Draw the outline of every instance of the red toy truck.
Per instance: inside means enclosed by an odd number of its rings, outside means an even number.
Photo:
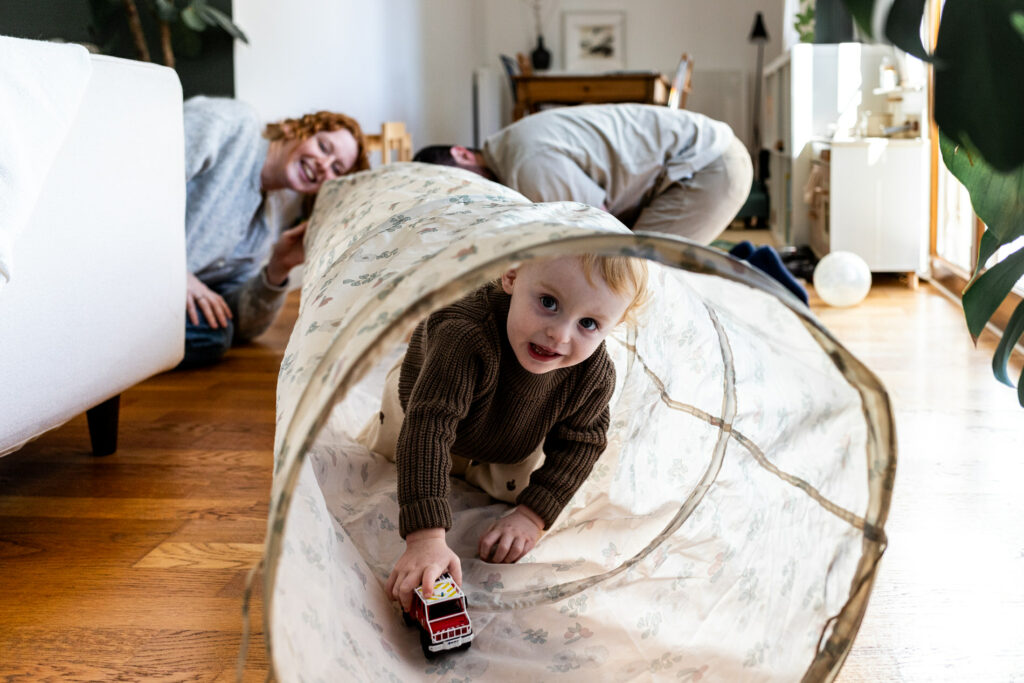
[[[444,650],[468,649],[474,636],[470,619],[467,612],[464,593],[448,573],[444,573],[435,581],[432,597],[425,599],[422,595],[422,589],[417,587],[414,593],[411,612],[403,612],[403,619],[407,625],[417,625],[420,630],[420,641],[425,657],[430,659]]]

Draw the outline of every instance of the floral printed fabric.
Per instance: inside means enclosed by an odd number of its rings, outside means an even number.
[[[532,204],[516,193],[461,170],[416,164],[394,164],[331,182],[321,191],[307,237],[307,264],[300,314],[279,375],[274,487],[265,562],[267,632],[274,671],[280,680],[451,681],[625,680],[746,681],[821,679],[839,667],[860,622],[881,551],[895,460],[890,412],[884,389],[781,287],[727,256],[676,238],[633,235],[605,212],[573,203]],[[474,557],[479,534],[508,508],[460,481],[453,481],[451,544],[461,557],[476,639],[468,651],[425,660],[415,630],[406,626],[382,587],[401,550],[394,466],[355,442],[355,435],[378,408],[384,374],[402,351],[402,340],[421,317],[478,286],[516,260],[585,250],[642,255],[666,265],[652,264],[652,299],[635,333],[620,327],[607,344],[618,371],[608,446],[593,473],[535,549],[516,565],[491,565]]]

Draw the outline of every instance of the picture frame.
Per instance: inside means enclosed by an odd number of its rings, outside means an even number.
[[[624,35],[625,31],[625,13],[620,11],[564,11],[563,16],[563,38],[564,70],[571,72],[594,73],[621,70],[625,69]]]

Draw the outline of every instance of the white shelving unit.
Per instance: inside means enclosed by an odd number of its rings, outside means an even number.
[[[812,143],[830,139],[836,131],[848,131],[856,126],[861,113],[865,111],[881,112],[886,110],[886,93],[875,94],[882,57],[894,55],[891,47],[856,43],[835,44],[798,44],[766,67],[764,73],[765,107],[763,113],[764,145],[771,150],[768,183],[771,206],[769,224],[774,238],[778,244],[799,245],[810,243],[810,205],[804,201],[804,192],[811,166]]]

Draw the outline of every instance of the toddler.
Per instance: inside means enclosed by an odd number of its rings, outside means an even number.
[[[448,502],[449,474],[459,475],[497,498],[515,504],[511,512],[493,523],[478,541],[480,558],[497,563],[513,563],[533,548],[542,531],[549,528],[592,469],[606,445],[610,401],[615,381],[614,367],[604,347],[604,339],[620,323],[629,319],[647,296],[647,268],[643,259],[583,255],[528,262],[505,272],[500,281],[485,286],[452,305],[434,312],[415,328],[405,358],[388,373],[381,410],[360,437],[373,450],[395,460],[398,471],[399,525],[407,548],[393,568],[386,591],[408,611],[416,586],[429,598],[435,579],[446,570],[462,585],[460,558],[446,545],[445,534],[453,522]]]

